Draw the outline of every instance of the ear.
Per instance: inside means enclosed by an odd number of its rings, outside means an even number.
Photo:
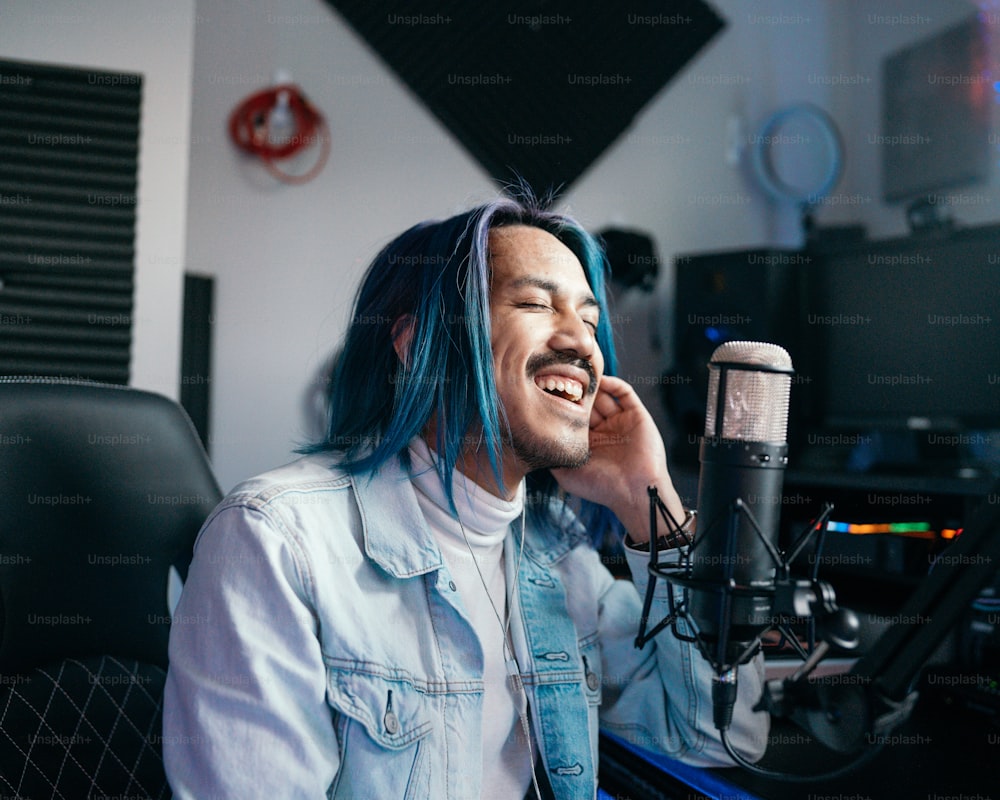
[[[396,319],[393,325],[391,331],[393,346],[397,356],[404,367],[408,366],[410,348],[415,330],[415,318],[410,314],[406,314]]]

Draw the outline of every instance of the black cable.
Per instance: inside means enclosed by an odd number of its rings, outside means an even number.
[[[834,770],[813,775],[807,775],[779,772],[761,767],[749,761],[736,751],[729,740],[725,730],[719,730],[720,738],[727,753],[739,766],[755,775],[779,781],[801,783],[815,781],[828,780],[840,777],[871,761],[882,749],[883,743],[870,747],[860,754],[858,758]]]

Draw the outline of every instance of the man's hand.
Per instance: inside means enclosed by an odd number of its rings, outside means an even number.
[[[647,487],[655,485],[663,502],[678,521],[685,519],[683,506],[674,488],[666,466],[666,454],[661,436],[650,414],[628,383],[616,377],[604,376],[599,385],[590,417],[590,436],[591,458],[585,466],[574,469],[553,469],[552,473],[562,488],[572,494],[605,506],[612,510],[625,527],[634,542],[641,543],[649,540],[649,503]]]

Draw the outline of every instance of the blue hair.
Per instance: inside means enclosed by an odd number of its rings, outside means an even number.
[[[372,261],[358,291],[352,318],[330,380],[326,439],[302,449],[306,452],[337,452],[340,466],[353,475],[372,475],[389,459],[399,457],[408,463],[408,442],[425,431],[432,417],[436,422],[437,469],[453,509],[453,477],[456,464],[473,435],[485,447],[497,485],[503,487],[501,452],[508,425],[496,391],[490,335],[490,277],[488,235],[493,228],[514,225],[535,226],[555,236],[578,257],[601,310],[596,337],[605,359],[605,373],[614,375],[615,357],[605,289],[608,266],[601,245],[572,218],[549,210],[531,196],[524,198],[504,197],[445,220],[418,224],[391,241]],[[558,488],[546,469],[529,475],[532,514],[548,505],[537,501],[552,497]],[[393,340],[404,333],[409,336],[405,363],[397,356]]]

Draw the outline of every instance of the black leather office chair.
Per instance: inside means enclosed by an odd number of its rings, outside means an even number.
[[[197,530],[221,496],[204,451],[189,420],[179,405],[163,396],[128,388],[62,380],[0,378],[0,796],[40,798],[169,797],[161,756],[162,695],[171,618],[167,599],[169,567],[185,576]]]

